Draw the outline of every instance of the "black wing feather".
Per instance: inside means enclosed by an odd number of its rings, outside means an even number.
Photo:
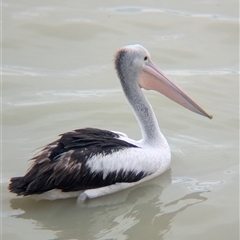
[[[139,180],[145,176],[144,172],[135,173],[131,172],[115,171],[110,173],[103,179],[103,172],[91,173],[86,163],[89,158],[98,154],[106,155],[128,148],[138,148],[138,147],[130,143],[124,141],[120,139],[118,134],[110,131],[91,128],[85,128],[62,134],[58,140],[47,145],[38,155],[33,158],[34,162],[24,177],[20,177],[12,178],[9,186],[9,190],[19,195],[39,194],[52,189],[60,189],[65,192],[82,190],[96,188],[114,184],[118,182],[134,182]]]

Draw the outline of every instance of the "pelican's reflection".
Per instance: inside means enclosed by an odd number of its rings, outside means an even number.
[[[85,204],[80,206],[76,204],[76,199],[61,200],[55,201],[41,201],[37,202],[30,198],[11,199],[11,207],[14,209],[19,209],[25,212],[15,216],[16,218],[29,219],[35,220],[40,228],[55,232],[56,239],[126,239],[130,238],[141,239],[159,239],[160,236],[170,230],[172,221],[176,215],[192,205],[206,200],[206,198],[200,196],[200,193],[192,193],[174,201],[166,203],[160,201],[162,192],[171,185],[171,172],[170,170],[161,176],[143,185],[101,198],[89,201]],[[188,202],[172,211],[172,206],[177,206],[180,200]],[[171,206],[171,212],[166,210]],[[192,201],[189,203],[189,198]]]

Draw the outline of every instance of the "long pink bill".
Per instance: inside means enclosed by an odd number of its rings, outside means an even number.
[[[149,61],[144,67],[139,79],[139,86],[147,90],[155,90],[163,94],[170,99],[190,110],[194,112],[212,119],[212,116],[210,115],[204,110],[193,100],[175,83],[160,70],[153,62]]]

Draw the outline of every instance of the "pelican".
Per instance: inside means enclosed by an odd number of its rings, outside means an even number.
[[[133,186],[158,176],[166,171],[170,167],[171,157],[170,148],[166,139],[161,132],[157,120],[150,104],[143,94],[142,88],[148,90],[154,90],[164,95],[177,103],[198,114],[202,115],[211,119],[213,117],[205,111],[193,100],[175,83],[158,68],[152,61],[149,53],[142,45],[129,45],[118,50],[115,56],[115,65],[116,71],[121,83],[122,88],[134,112],[141,129],[142,139],[137,141],[128,138],[125,134],[118,132],[93,128],[86,128],[74,130],[60,135],[59,139],[45,146],[37,155],[32,158],[33,162],[26,174],[22,177],[14,177],[10,179],[9,190],[19,196],[39,196],[40,198],[52,200],[61,198],[76,197],[78,202],[83,202],[89,199],[95,198],[116,192]]]

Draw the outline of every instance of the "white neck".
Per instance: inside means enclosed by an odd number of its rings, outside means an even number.
[[[156,118],[151,106],[145,97],[143,93],[138,84],[139,77],[142,72],[142,67],[138,63],[138,58],[134,55],[134,51],[131,51],[124,49],[117,53],[115,60],[115,66],[124,92],[129,102],[133,109],[140,126],[142,134],[142,143],[146,145],[153,146],[159,146],[168,145],[165,138],[161,132]]]
[[[142,140],[144,144],[155,146],[157,145],[161,145],[166,143],[166,139],[165,138],[161,132],[156,118],[154,113],[152,107],[144,95],[142,91],[138,85],[133,87],[135,88],[134,89],[130,89],[131,87],[127,89],[124,89],[125,94],[129,102],[133,109],[141,129],[142,136]]]

